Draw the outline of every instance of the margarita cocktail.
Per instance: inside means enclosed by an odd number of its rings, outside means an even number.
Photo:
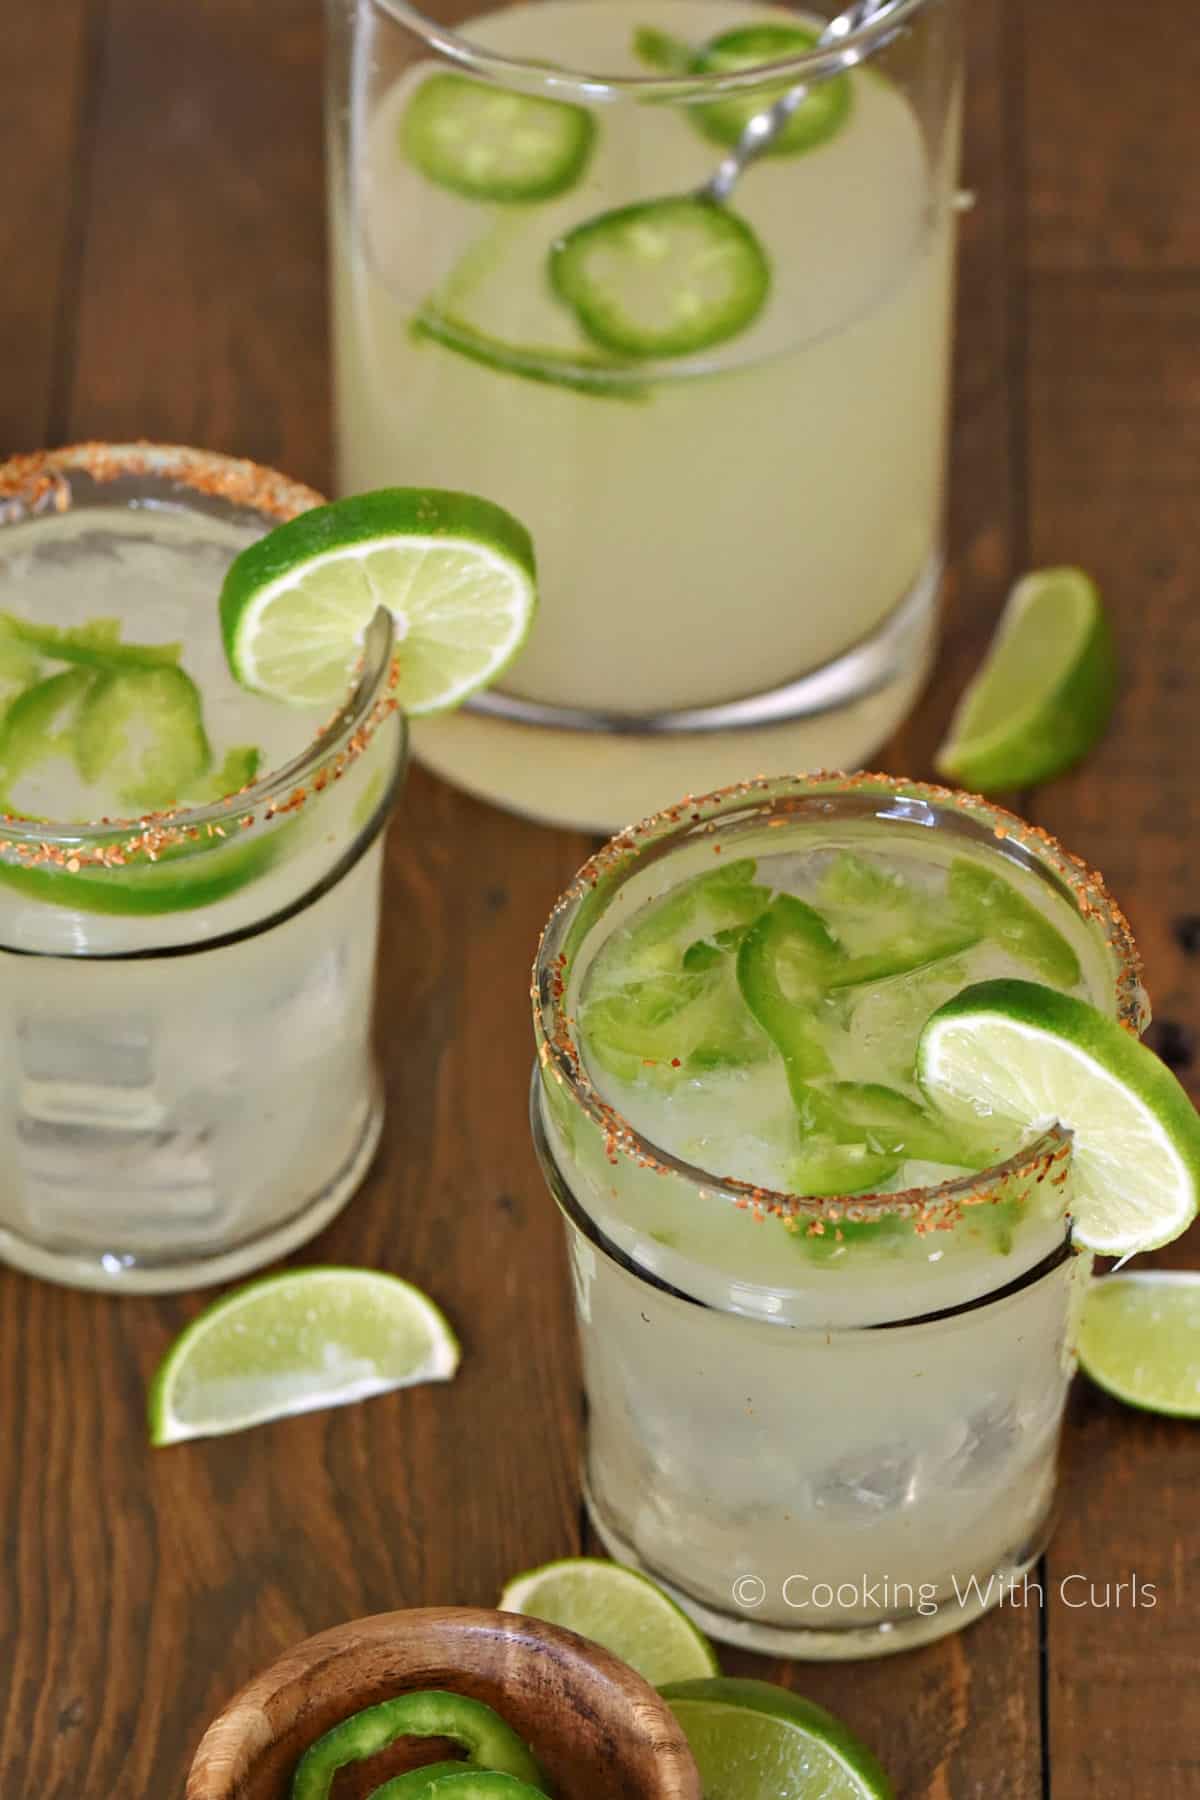
[[[448,777],[526,813],[607,829],[692,787],[713,786],[768,766],[851,766],[877,746],[908,709],[928,664],[939,578],[959,84],[954,0],[910,0],[897,38],[870,27],[837,64],[813,49],[823,16],[719,0],[548,0],[498,8],[444,31],[397,0],[335,0],[330,159],[338,446],[345,490],[419,478],[486,491],[525,519],[537,542],[544,610],[501,689],[415,732],[418,754]],[[812,89],[786,131],[720,207],[690,200],[752,115],[804,78]]]
[[[588,1501],[609,1551],[653,1573],[716,1635],[758,1647],[829,1657],[874,1654],[948,1632],[997,1601],[1046,1540],[1062,1407],[1073,1364],[1073,1322],[1091,1262],[1071,1247],[1071,1139],[1050,1121],[1027,1133],[999,1114],[951,1118],[932,1104],[915,1076],[916,1043],[929,1016],[970,984],[1015,976],[1076,997],[1138,1029],[1146,1017],[1128,930],[1096,879],[1042,835],[979,801],[879,776],[758,782],[678,808],[615,840],[589,864],[550,920],[537,963],[534,1127],[545,1170],[568,1223],[589,1400]]]
[[[251,693],[228,672],[217,601],[231,559],[275,524],[318,504],[315,493],[249,464],[177,449],[87,447],[21,459],[0,469],[0,806],[0,959],[3,963],[0,1256],[39,1275],[122,1291],[153,1291],[226,1279],[310,1237],[347,1200],[364,1173],[381,1129],[381,1101],[369,1040],[383,826],[404,768],[404,731],[389,694],[392,631],[384,614],[368,634],[359,675],[342,708],[291,706]]]

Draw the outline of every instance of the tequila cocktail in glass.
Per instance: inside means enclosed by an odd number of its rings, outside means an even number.
[[[850,69],[811,49],[827,15],[725,0],[550,0],[496,7],[452,28],[395,0],[332,0],[330,180],[339,480],[346,491],[415,478],[488,492],[526,520],[538,546],[543,605],[529,642],[502,685],[453,717],[420,724],[413,741],[427,763],[465,786],[533,815],[605,830],[665,803],[688,785],[711,788],[766,766],[853,766],[879,744],[909,708],[929,663],[942,552],[942,505],[960,80],[955,0],[914,0],[843,48]],[[789,135],[743,175],[725,209],[707,209],[717,259],[721,219],[743,220],[761,248],[764,291],[756,314],[720,340],[664,350],[597,344],[552,279],[552,248],[611,210],[696,192],[750,116],[802,80],[813,84]],[[637,228],[649,263],[688,279],[694,236],[680,243],[651,219]]]
[[[1139,1030],[1147,1017],[1128,928],[1096,879],[1043,835],[980,801],[882,776],[759,781],[677,808],[614,840],[586,866],[551,918],[536,964],[534,1130],[548,1181],[567,1219],[589,1400],[587,1494],[594,1522],[611,1552],[662,1580],[712,1633],[754,1647],[824,1658],[875,1654],[946,1633],[997,1602],[1043,1547],[1050,1517],[1061,1414],[1071,1372],[1074,1319],[1091,1261],[1071,1248],[1071,1141],[1050,1120],[1028,1141],[997,1118],[951,1130],[921,1093],[914,1076],[915,1041],[928,1014],[971,982],[1014,973],[1075,993]]]
[[[248,542],[320,500],[309,490],[250,464],[180,449],[85,447],[19,459],[0,468],[0,960],[2,964],[0,1256],[38,1275],[118,1291],[162,1291],[236,1276],[305,1240],[334,1214],[360,1182],[379,1135],[382,1108],[369,1040],[382,830],[404,767],[404,726],[390,699],[391,625],[382,614],[371,629],[360,674],[337,716],[259,698],[232,680],[221,645],[218,598],[226,566]]]

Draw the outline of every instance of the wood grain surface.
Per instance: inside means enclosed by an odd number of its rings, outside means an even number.
[[[467,1353],[457,1382],[153,1454],[142,1422],[147,1377],[199,1298],[109,1301],[0,1273],[0,1800],[178,1800],[200,1734],[233,1691],[297,1640],[355,1616],[419,1603],[491,1604],[508,1574],[585,1544],[577,1479],[580,1394],[558,1221],[536,1174],[525,1123],[528,964],[539,923],[586,851],[584,840],[500,816],[415,772],[390,838],[377,1026],[390,1104],[383,1152],[361,1196],[305,1257],[374,1265],[419,1281],[451,1312]],[[1162,1039],[1184,1057],[1200,1032],[1200,961],[1182,922],[1200,913],[1199,649],[1200,229],[1195,201],[1200,36],[1184,8],[1153,0],[1132,11],[1113,0],[969,0],[972,68],[965,179],[977,200],[964,225],[952,480],[952,554],[945,649],[925,701],[880,764],[919,777],[1015,573],[1040,561],[1080,560],[1100,578],[1118,625],[1125,679],[1117,729],[1084,769],[1025,799],[1025,808],[1106,872],[1141,938]],[[7,8],[0,38],[0,452],[85,436],[158,436],[256,456],[320,487],[330,479],[317,0],[40,0]],[[1200,1795],[1200,1553],[1194,1523],[1200,1428],[1137,1416],[1080,1386],[1068,1430],[1064,1519],[1041,1572],[1046,1604],[999,1611],[963,1635],[892,1662],[822,1669],[728,1657],[729,1669],[772,1675],[836,1708],[877,1747],[905,1800],[1176,1800]],[[1195,1233],[1168,1253],[1175,1265],[1200,1264]],[[1129,1602],[1135,1572],[1156,1604]]]

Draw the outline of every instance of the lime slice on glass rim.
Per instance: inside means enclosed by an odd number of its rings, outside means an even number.
[[[266,1421],[351,1402],[415,1383],[452,1379],[461,1357],[458,1343],[443,1313],[418,1289],[394,1276],[370,1270],[313,1266],[266,1277],[223,1296],[200,1314],[172,1345],[155,1375],[148,1406],[151,1441],[157,1446],[241,1430]]]
[[[784,1688],[763,1681],[718,1677],[670,1684],[661,1690],[683,1729],[699,1769],[705,1800],[892,1800],[893,1786],[873,1754],[831,1713]]]
[[[582,331],[606,352],[637,359],[679,357],[710,348],[745,330],[762,311],[770,287],[768,257],[750,225],[728,208],[697,197],[677,196],[636,203],[595,216],[574,227],[555,243],[550,253],[549,274],[554,292],[573,311]]]
[[[939,772],[964,786],[986,794],[1044,782],[1077,762],[1101,737],[1112,715],[1117,685],[1116,658],[1110,627],[1096,587],[1087,575],[1075,568],[1050,568],[1026,575],[1012,591],[983,664],[962,697],[934,763]]]
[[[917,1074],[924,1091],[946,1115],[965,1124],[999,1115],[1031,1133],[1056,1121],[1072,1133],[1072,1208],[1075,1242],[1102,1255],[1125,1256],[1158,1247],[1176,1238],[1194,1219],[1200,1199],[1200,1118],[1180,1083],[1146,1045],[1085,1001],[1032,982],[1005,979],[972,984],[930,1016],[917,1046]]]
[[[406,108],[402,126],[402,145],[410,160],[431,180],[468,198],[494,203],[528,203],[546,201],[566,191],[582,176],[597,133],[594,118],[584,107],[560,100],[518,93],[456,73],[441,72],[424,79]]]
[[[506,1586],[497,1603],[500,1610],[532,1616],[575,1632],[619,1657],[653,1686],[715,1673],[718,1666],[712,1646],[680,1608],[656,1584],[633,1569],[603,1559],[575,1558],[547,1564],[516,1576]]]
[[[357,647],[379,605],[391,611],[397,628],[398,703],[413,717],[450,709],[502,672],[525,642],[537,606],[533,544],[526,529],[502,508],[480,497],[445,490],[395,488],[354,496],[304,513],[251,544],[229,565],[219,605],[227,660],[236,679],[251,690],[301,705],[335,703],[344,693]]]
[[[1083,1311],[1078,1346],[1080,1365],[1090,1379],[1117,1399],[1141,1409],[1179,1418],[1200,1419],[1200,1271],[1147,1270],[1105,1276],[1091,1283]]]

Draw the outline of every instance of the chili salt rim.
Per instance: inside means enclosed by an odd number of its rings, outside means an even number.
[[[296,811],[343,774],[367,748],[379,726],[398,709],[391,620],[381,609],[367,630],[361,667],[344,702],[297,755],[234,793],[202,806],[149,812],[138,817],[50,823],[0,811],[0,858],[27,867],[56,867],[75,874],[82,868],[122,868],[181,844],[237,837],[255,825]],[[75,502],[70,476],[80,472],[99,485],[128,478],[161,481],[281,524],[326,501],[318,491],[256,462],[189,447],[138,441],[121,445],[90,441],[13,457],[0,464],[0,527],[67,513]]]
[[[841,1197],[796,1195],[717,1175],[668,1152],[641,1135],[597,1090],[587,1071],[567,1008],[569,960],[562,944],[581,904],[604,883],[641,864],[645,850],[659,844],[665,852],[674,840],[712,835],[763,809],[764,800],[783,805],[783,814],[765,819],[767,829],[788,824],[788,814],[815,810],[821,801],[852,797],[909,801],[969,818],[998,840],[1014,843],[1067,888],[1082,919],[1101,929],[1114,966],[1118,1021],[1137,1037],[1150,1021],[1141,958],[1126,918],[1100,876],[1049,833],[979,795],[938,785],[872,772],[821,771],[773,778],[759,776],[698,797],[690,796],[619,833],[590,857],[557,901],[538,942],[531,992],[540,1071],[566,1089],[603,1136],[606,1157],[615,1166],[622,1157],[644,1170],[675,1176],[762,1219],[773,1215],[794,1231],[807,1218],[807,1235],[821,1235],[842,1221],[857,1223],[892,1215],[911,1221],[919,1233],[953,1228],[967,1207],[1000,1201],[1012,1180],[1066,1184],[1071,1135],[1057,1124],[1011,1157],[973,1174],[930,1186]],[[737,801],[747,801],[747,812],[738,812]]]

